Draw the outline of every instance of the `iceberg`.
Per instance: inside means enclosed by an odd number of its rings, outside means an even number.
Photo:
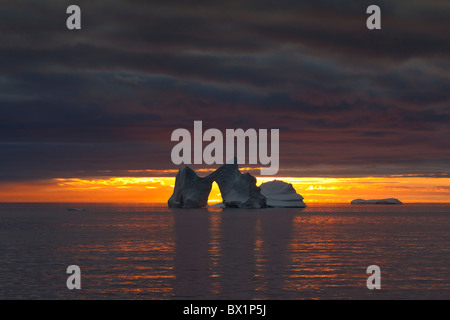
[[[201,208],[205,207],[216,208],[266,208],[271,207],[294,208],[303,208],[307,206],[303,201],[303,197],[297,193],[292,184],[279,180],[275,180],[263,183],[258,187],[256,184],[256,178],[249,173],[241,173],[238,167],[237,160],[235,157],[233,162],[224,164],[212,173],[205,177],[199,177],[195,171],[188,166],[179,169],[177,174],[173,193],[168,202],[169,208]],[[222,197],[222,202],[212,205],[208,205],[208,199],[212,186],[213,181],[217,183]]]
[[[171,197],[169,198],[168,203],[169,208],[199,208],[207,206],[208,197],[212,187],[213,180],[208,176],[203,178],[199,177],[195,171],[187,165],[186,167],[179,170],[176,176],[174,191]]]
[[[73,211],[84,212],[87,210],[84,208],[67,208],[68,211]]]
[[[239,170],[236,157],[233,164],[225,164],[215,171],[211,175],[218,186],[222,195],[223,203],[226,208],[266,208],[266,198],[261,193],[261,189],[256,186],[256,178],[249,173],[242,174]]]
[[[221,208],[221,209],[225,208],[225,204],[224,206],[223,202],[218,202],[220,203],[210,204],[212,205],[208,204],[207,207],[208,208]]]
[[[261,192],[266,198],[267,207],[299,208],[303,208],[307,206],[303,201],[304,198],[299,194],[296,191],[291,184],[279,180],[275,180],[264,183],[260,185]]]
[[[239,170],[236,157],[232,163],[225,164],[209,175],[203,178],[198,176],[196,172],[188,166],[179,170],[176,176],[174,191],[168,202],[169,208],[199,208],[206,207],[208,198],[210,192],[214,181],[218,184],[223,200],[223,206],[227,208],[267,208],[266,199],[261,193],[260,188],[256,186],[256,178],[248,173],[242,174]]]
[[[389,198],[385,199],[371,199],[373,200],[358,199],[352,200],[351,203],[352,205],[359,204],[402,204],[402,202],[397,199],[393,198]]]

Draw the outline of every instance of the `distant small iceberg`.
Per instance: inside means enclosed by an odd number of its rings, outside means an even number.
[[[87,210],[84,208],[67,208],[68,211],[73,211],[84,212]]]
[[[367,204],[403,204],[402,202],[397,199],[393,198],[389,198],[385,199],[371,199],[373,200],[358,199],[352,200],[351,203],[352,205]]]

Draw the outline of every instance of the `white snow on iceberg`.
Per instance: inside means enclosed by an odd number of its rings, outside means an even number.
[[[263,195],[266,197],[266,202],[268,207],[303,208],[307,206],[303,201],[304,198],[299,194],[296,191],[291,184],[283,181],[277,180],[267,182],[260,185],[261,193]]]

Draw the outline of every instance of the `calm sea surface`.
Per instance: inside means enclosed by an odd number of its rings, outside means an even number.
[[[82,204],[0,204],[0,299],[450,299],[450,205],[407,204],[403,205],[317,205],[302,209],[273,209],[253,210],[231,209],[167,209],[164,205]],[[78,265],[81,269],[81,290],[68,290],[66,286],[67,275],[66,270],[69,265]],[[368,290],[366,268],[374,264],[381,268],[381,290]],[[87,208],[86,212],[66,211],[71,206]]]

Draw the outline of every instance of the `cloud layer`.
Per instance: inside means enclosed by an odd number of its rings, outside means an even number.
[[[3,31],[0,46],[0,180],[35,179],[89,175],[111,175],[122,170],[162,170],[176,168],[170,162],[171,132],[177,128],[191,129],[194,120],[202,120],[206,128],[280,128],[280,164],[283,174],[302,176],[338,175],[342,176],[408,174],[427,176],[448,176],[450,159],[450,3],[441,0],[377,1],[382,11],[382,30],[369,31],[365,26],[369,1],[226,1],[77,1],[82,11],[82,31],[68,31],[65,26],[67,1],[46,1],[7,2],[0,5],[0,27]]]

